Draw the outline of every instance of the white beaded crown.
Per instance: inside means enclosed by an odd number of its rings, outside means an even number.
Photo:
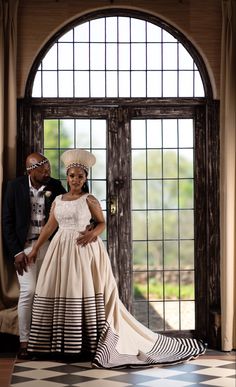
[[[96,160],[95,156],[91,153],[83,149],[71,149],[73,150],[68,150],[64,152],[61,156],[61,159],[64,164],[67,172],[69,168],[74,167],[78,167],[76,166],[83,168],[88,174],[89,168],[90,168],[95,164]]]

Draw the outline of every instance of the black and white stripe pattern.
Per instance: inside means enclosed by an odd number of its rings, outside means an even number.
[[[75,353],[77,354],[83,351],[95,353],[98,341],[105,323],[105,317],[103,296],[98,294],[94,297],[90,297],[77,299],[67,298],[46,298],[35,296],[33,307],[32,322],[30,338],[28,346],[28,351],[39,352],[56,352],[72,354]]]
[[[204,344],[202,342],[195,339],[184,338],[184,339],[173,338],[157,334],[157,339],[152,349],[146,353],[139,351],[138,355],[132,355],[122,354],[117,351],[116,348],[118,341],[118,336],[111,329],[107,323],[102,333],[93,362],[93,366],[100,368],[100,367],[107,368],[120,368],[129,366],[133,368],[138,367],[148,367],[156,365],[162,366],[180,363],[193,359],[204,353],[206,349]]]

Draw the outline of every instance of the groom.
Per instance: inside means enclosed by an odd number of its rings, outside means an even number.
[[[37,239],[43,226],[46,222],[49,216],[51,205],[56,196],[66,192],[60,181],[51,177],[51,170],[49,160],[40,153],[34,152],[27,157],[26,162],[27,175],[19,177],[13,180],[8,182],[4,198],[3,209],[3,234],[5,245],[9,259],[13,260],[18,278],[20,290],[18,305],[18,316],[19,326],[20,348],[18,354],[19,359],[26,360],[30,358],[27,349],[28,340],[30,331],[32,304],[38,273],[49,243],[49,240],[41,248],[36,261],[34,264],[28,265],[27,255],[31,250],[34,243]]]

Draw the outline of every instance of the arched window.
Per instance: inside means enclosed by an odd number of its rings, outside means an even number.
[[[133,17],[116,16],[107,16],[82,23],[71,29],[60,37],[49,50],[39,65],[34,82],[32,96],[40,97],[109,98],[146,98],[157,97],[161,98],[170,97],[204,97],[204,90],[199,71],[193,59],[181,42],[164,29],[145,20],[141,20]]]
[[[215,253],[219,245],[218,220],[218,144],[217,105],[212,99],[212,91],[205,66],[198,52],[180,32],[161,20],[147,14],[129,10],[112,9],[83,16],[57,33],[42,50],[32,68],[28,79],[25,98],[19,102],[19,157],[23,160],[28,152],[36,149],[44,152],[51,161],[54,176],[65,182],[65,173],[60,163],[60,155],[65,149],[79,147],[93,151],[98,161],[89,176],[90,189],[100,199],[107,218],[107,233],[102,236],[107,245],[122,300],[138,319],[154,330],[169,332],[184,331],[190,335],[199,332],[209,338],[211,327],[211,306],[219,304],[218,257]],[[209,291],[209,283],[214,284],[215,293]],[[210,269],[214,264],[214,274]]]

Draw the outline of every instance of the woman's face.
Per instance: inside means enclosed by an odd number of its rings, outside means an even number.
[[[67,181],[70,187],[70,189],[77,190],[82,190],[82,188],[87,179],[86,173],[84,169],[80,167],[72,167],[68,170],[67,175]]]

